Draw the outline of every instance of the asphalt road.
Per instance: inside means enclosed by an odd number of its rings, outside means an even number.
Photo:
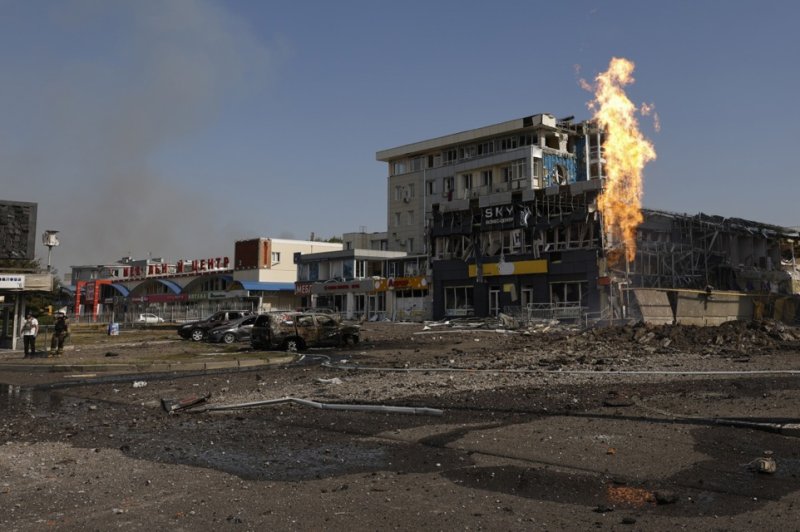
[[[316,351],[300,365],[279,364],[232,372],[204,372],[153,380],[142,374],[64,388],[64,373],[0,372],[2,383],[37,382],[37,386],[2,385],[0,404],[0,528],[4,530],[228,530],[413,530],[589,530],[719,530],[796,529],[800,495],[800,448],[796,435],[779,432],[782,425],[796,421],[800,397],[799,376],[776,371],[797,368],[794,348],[767,352],[748,362],[714,359],[697,368],[740,369],[741,373],[692,375],[690,366],[702,356],[671,354],[673,375],[559,375],[551,351],[530,353],[529,374],[502,374],[510,359],[500,351],[536,345],[532,338],[499,341],[487,335],[460,341],[411,338],[406,330],[396,340],[387,332],[374,332],[359,352]],[[333,403],[411,406],[443,409],[443,416],[321,410],[289,404],[214,412],[166,414],[161,399],[185,399],[210,393],[208,404],[231,405],[292,395]],[[315,364],[328,357],[364,367],[394,367],[407,370],[444,357],[445,362],[427,372],[336,370]],[[498,361],[487,371],[439,372],[470,356]],[[758,472],[759,459],[767,456],[777,463],[774,473]],[[664,359],[648,359],[647,363],[667,369]],[[640,367],[625,361],[612,368]],[[561,370],[575,367],[562,360]]]

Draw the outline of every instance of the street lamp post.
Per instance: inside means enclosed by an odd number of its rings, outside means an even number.
[[[59,241],[57,235],[60,231],[52,230],[47,230],[42,234],[42,239],[43,243],[48,249],[47,272],[51,272],[51,256],[52,248],[59,245]]]

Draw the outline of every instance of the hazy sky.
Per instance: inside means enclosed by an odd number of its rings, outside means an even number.
[[[542,112],[587,119],[590,95],[579,86],[579,78],[592,79],[617,55],[637,64],[628,94],[635,103],[654,103],[662,130],[642,118],[643,133],[653,141],[658,159],[645,167],[645,206],[680,212],[718,214],[789,226],[800,225],[800,181],[797,170],[800,79],[800,1],[469,1],[383,1],[129,0],[0,0],[0,199],[39,203],[38,231],[60,229],[61,245],[53,251],[53,265],[65,274],[71,265],[111,263],[124,255],[170,259],[233,256],[234,241],[258,236],[307,239],[311,232],[324,238],[355,230],[386,231],[386,165],[375,161],[375,151]],[[46,260],[46,248],[37,243],[37,255]]]

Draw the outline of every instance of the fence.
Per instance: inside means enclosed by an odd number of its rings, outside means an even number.
[[[239,303],[234,305],[224,304],[180,305],[146,306],[130,308],[126,311],[115,311],[98,313],[97,317],[85,316],[70,317],[71,323],[119,323],[125,325],[144,325],[137,321],[140,314],[154,314],[162,319],[167,323],[181,323],[199,320],[209,316],[218,311],[230,309],[256,311],[256,305],[252,303]]]
[[[521,306],[505,307],[503,312],[508,315],[514,318],[521,323],[528,323],[535,320],[551,320],[583,322],[586,309],[578,303],[531,303],[525,306]]]

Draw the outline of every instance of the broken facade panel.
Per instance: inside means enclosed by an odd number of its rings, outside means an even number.
[[[565,311],[569,308],[599,309],[600,301],[596,287],[598,275],[598,252],[601,248],[599,218],[594,207],[599,189],[599,180],[592,186],[564,186],[538,190],[527,200],[520,195],[514,201],[496,206],[476,200],[469,208],[458,211],[434,212],[429,228],[430,234],[433,280],[434,317],[473,315],[484,316],[544,305],[557,305]]]
[[[757,292],[783,294],[797,293],[793,286],[794,263],[783,258],[788,253],[790,257],[798,242],[798,233],[786,228],[739,219],[701,214],[691,216],[644,209],[645,222],[638,228],[636,257],[625,272],[616,271],[617,276],[623,274],[635,285],[644,287],[712,289],[745,292]]]

